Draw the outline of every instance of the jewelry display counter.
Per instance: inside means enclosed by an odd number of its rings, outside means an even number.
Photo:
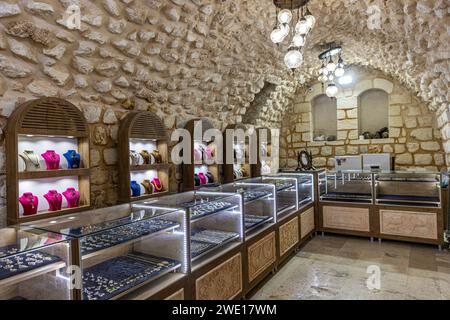
[[[127,205],[118,206],[95,210],[38,222],[34,224],[35,228],[63,235],[75,240],[79,249],[75,254],[74,261],[78,261],[82,275],[82,284],[79,295],[83,300],[104,300],[120,298],[145,285],[147,290],[151,290],[153,282],[158,279],[165,280],[169,283],[174,276],[182,276],[188,272],[187,249],[187,218],[183,210],[164,208],[144,208]]]
[[[171,166],[169,163],[168,148],[168,139],[164,125],[161,119],[152,112],[132,111],[121,121],[119,132],[119,161],[121,164],[119,167],[119,184],[120,202],[136,201],[163,195],[169,192],[169,173]]]
[[[0,300],[33,300],[44,299],[48,300],[53,299],[63,300],[72,299],[73,293],[70,287],[66,272],[66,270],[71,264],[71,254],[72,248],[70,238],[64,236],[26,227],[11,226],[0,230]]]
[[[274,184],[248,183],[235,182],[235,183],[226,184],[213,188],[204,188],[210,191],[221,192],[230,192],[242,195],[244,204],[243,206],[245,233],[245,242],[243,246],[243,285],[244,293],[248,292],[270,273],[275,266],[276,258],[275,231],[275,225],[277,220],[275,200],[276,189]]]
[[[242,293],[242,258],[241,249],[244,238],[244,226],[242,208],[242,195],[220,192],[192,191],[174,195],[166,196],[134,204],[135,208],[168,208],[180,210],[184,210],[189,219],[189,257],[191,273],[189,287],[195,299],[233,299]]]
[[[29,101],[16,108],[8,120],[6,139],[7,170],[6,177],[8,186],[7,190],[8,224],[14,224],[28,222],[55,216],[86,210],[90,207],[89,130],[87,124],[80,110],[70,102],[57,98],[42,98]]]
[[[376,224],[373,220],[373,177],[372,173],[363,171],[347,171],[333,172],[319,173],[319,229],[322,231],[345,234],[374,237],[376,234]]]
[[[375,217],[379,227],[379,238],[436,244],[440,246],[444,243],[444,215],[442,201],[443,196],[441,186],[443,179],[441,173],[419,172],[383,172],[374,174],[375,185],[374,189],[375,199]]]

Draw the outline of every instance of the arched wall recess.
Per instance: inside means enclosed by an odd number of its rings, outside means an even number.
[[[323,94],[322,94],[315,97],[311,102],[312,106],[313,128],[313,140],[330,140],[328,141],[336,140],[337,132],[337,108],[336,99],[332,99]]]
[[[381,129],[389,127],[389,97],[388,93],[380,89],[371,89],[366,91],[365,91],[358,96],[358,109],[359,131],[360,136],[368,131],[371,135],[375,135]],[[389,136],[381,137],[381,136],[377,138],[386,138]]]

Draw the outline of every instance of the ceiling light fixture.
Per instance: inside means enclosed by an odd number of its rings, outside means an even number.
[[[338,89],[333,81],[336,80],[341,84],[340,80],[345,74],[345,66],[344,62],[342,58],[342,47],[331,44],[329,49],[323,52],[319,55],[319,59],[322,60],[322,66],[319,70],[318,80],[324,84],[328,82],[326,93],[329,97],[334,97],[337,95]],[[336,63],[333,56],[339,55],[339,57]],[[350,81],[351,83],[351,76]]]
[[[294,70],[300,66],[303,61],[303,56],[301,52],[305,44],[306,36],[310,33],[316,22],[316,20],[309,10],[304,7],[308,4],[309,0],[272,0],[277,9],[276,16],[276,24],[270,36],[273,43],[280,44],[289,36],[290,30],[293,30],[288,51],[284,58],[285,65],[292,70]],[[297,19],[295,19],[295,10],[297,10]]]

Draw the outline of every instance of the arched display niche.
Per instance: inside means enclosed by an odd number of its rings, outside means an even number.
[[[272,148],[273,147],[272,140],[272,132],[270,128],[266,127],[260,127],[255,129],[257,137],[258,146],[257,159],[257,163],[252,166],[252,177],[258,177],[262,175],[265,175],[277,173],[278,168],[273,161],[266,160],[261,157],[261,152],[267,155],[267,157],[271,156],[273,151]],[[262,135],[265,130],[266,136],[264,140],[267,140],[263,142],[263,137]],[[262,149],[265,148],[265,150]]]
[[[208,178],[207,184],[217,183],[221,183],[221,165],[214,161],[214,164],[207,164],[204,160],[205,152],[200,152],[202,161],[199,163],[195,163],[195,157],[194,152],[199,151],[199,147],[208,147],[216,153],[217,149],[214,140],[207,141],[204,139],[206,130],[214,129],[214,127],[210,120],[203,118],[198,118],[187,121],[183,128],[189,132],[191,139],[191,163],[182,163],[182,176],[181,191],[190,191],[195,190],[200,187],[204,187],[206,184],[196,185],[195,178],[200,172],[204,174],[208,173],[212,175],[213,179],[212,183]],[[201,125],[202,131],[200,140],[196,141],[196,137],[194,135],[194,128],[199,121],[201,121]]]
[[[26,102],[19,106],[12,114],[8,120],[6,132],[6,141],[7,169],[6,173],[7,187],[7,210],[8,224],[13,224],[33,221],[89,209],[90,205],[89,130],[83,114],[75,105],[63,99],[51,97],[47,97]],[[71,208],[65,197],[61,196],[62,200],[61,209],[56,206],[51,209],[43,195],[50,190],[55,190],[60,194],[69,188],[75,188],[79,193],[79,203],[74,203]],[[26,213],[18,198],[29,191],[38,199],[37,212],[32,214]],[[47,165],[42,158],[41,154],[47,150],[54,150],[60,157],[59,165],[53,168],[57,169],[47,169]],[[79,162],[72,161],[73,166],[69,166],[69,161],[62,155],[70,150],[74,150],[80,155]],[[34,157],[33,167],[27,166],[23,156],[25,151],[33,151]],[[33,203],[33,208],[37,207]]]
[[[223,133],[224,148],[224,162],[223,171],[224,183],[228,183],[252,177],[255,172],[256,172],[254,168],[255,164],[250,164],[249,153],[249,139],[248,135],[244,136],[244,141],[238,141],[236,137],[234,137],[233,141],[228,141],[227,130],[242,130],[246,134],[248,129],[246,125],[242,124],[229,124],[225,129]],[[233,164],[226,163],[227,155],[227,146],[229,143],[233,143]],[[238,164],[236,160],[237,155],[235,154],[238,152],[245,152],[245,163]]]
[[[168,152],[168,138],[165,127],[162,121],[156,114],[146,111],[130,111],[122,120],[120,124],[118,145],[119,155],[119,178],[120,182],[119,193],[119,198],[121,202],[127,202],[141,200],[169,193],[169,172],[170,168]],[[157,149],[161,157],[159,162],[140,164],[133,164],[131,160],[131,151],[136,151],[139,155],[144,150],[150,153]],[[147,186],[154,178],[158,178],[161,183],[162,190],[145,188],[142,183]],[[131,188],[131,182],[136,180],[136,184],[140,187],[140,196],[133,196]],[[156,159],[152,156],[151,159]]]

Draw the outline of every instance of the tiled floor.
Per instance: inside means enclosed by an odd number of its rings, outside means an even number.
[[[450,299],[450,254],[448,250],[438,251],[437,246],[430,246],[391,241],[375,242],[371,243],[368,239],[330,235],[317,236],[308,243],[286,264],[254,295],[252,299],[401,299]],[[381,274],[379,289],[370,290],[366,283],[370,275],[366,269],[372,265],[378,266]]]

